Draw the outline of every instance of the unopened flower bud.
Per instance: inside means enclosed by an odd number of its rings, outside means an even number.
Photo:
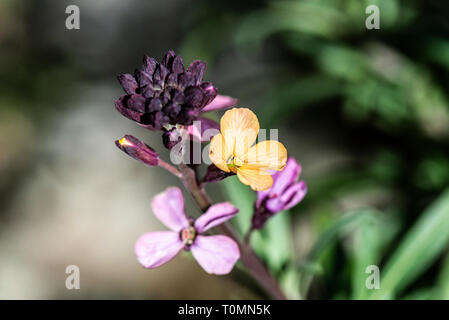
[[[230,176],[235,174],[231,172],[225,172],[218,168],[213,164],[212,164],[207,168],[207,172],[205,176],[202,180],[201,183],[211,183],[220,181]]]
[[[120,139],[115,141],[117,147],[133,158],[149,166],[157,166],[159,161],[158,157],[158,153],[150,147],[138,139],[131,135],[126,135]]]
[[[176,145],[182,141],[182,135],[181,130],[180,130],[176,128],[173,128],[169,130],[164,132],[162,136],[164,146],[168,149],[170,150]]]

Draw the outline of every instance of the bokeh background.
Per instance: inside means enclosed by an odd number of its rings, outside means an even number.
[[[449,145],[449,4],[440,0],[284,0],[280,1],[94,0],[0,0],[0,299],[102,299],[106,298],[165,299],[233,299],[266,297],[239,267],[230,276],[208,276],[187,253],[161,268],[147,271],[139,266],[133,252],[134,242],[141,233],[162,228],[153,216],[149,205],[153,195],[179,182],[163,170],[144,167],[118,150],[113,141],[128,132],[144,140],[165,156],[160,136],[139,127],[116,112],[113,102],[122,92],[115,76],[138,68],[144,53],[159,59],[172,48],[188,63],[196,58],[208,61],[206,79],[213,82],[222,94],[239,97],[239,105],[251,107],[259,117],[262,128],[279,128],[279,138],[302,165],[309,192],[302,204],[273,218],[252,242],[290,298],[315,299],[449,299]],[[232,178],[207,188],[215,201],[229,199],[242,210],[233,223],[243,232],[248,226],[255,194]],[[76,264],[81,270],[81,290],[65,289],[65,267]],[[81,30],[65,29],[65,7],[71,4],[80,6]],[[380,7],[380,30],[365,29],[365,8],[372,3]],[[367,265],[379,265],[381,272],[381,290],[366,290]],[[199,212],[186,193],[188,211]]]

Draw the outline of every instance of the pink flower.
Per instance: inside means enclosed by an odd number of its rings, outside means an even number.
[[[205,271],[211,274],[226,274],[230,272],[240,256],[239,248],[235,241],[224,235],[205,236],[203,233],[235,216],[239,210],[231,204],[226,202],[213,205],[195,221],[185,215],[183,196],[181,190],[176,187],[170,187],[163,192],[155,196],[152,201],[152,208],[155,215],[160,221],[172,231],[150,232],[143,234],[137,241],[135,245],[135,251],[138,261],[146,268],[156,268],[170,261],[183,249],[191,251],[193,256]]]
[[[234,106],[237,105],[237,99],[228,96],[218,95],[200,111],[205,112],[217,110],[229,108]]]

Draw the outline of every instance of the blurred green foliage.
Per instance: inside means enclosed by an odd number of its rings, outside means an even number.
[[[303,116],[314,125],[339,137],[351,156],[348,164],[306,177],[309,191],[305,201],[288,213],[282,213],[253,238],[253,244],[292,298],[411,299],[449,299],[449,258],[443,259],[448,247],[449,213],[448,191],[449,183],[449,28],[447,24],[449,4],[443,1],[357,0],[312,0],[254,1],[229,1],[221,3],[204,1],[187,17],[186,32],[181,51],[189,57],[207,58],[212,69],[224,52],[231,53],[240,63],[269,65],[265,70],[248,75],[233,71],[237,93],[243,92],[243,102],[247,91],[257,92],[250,100],[257,103],[257,112],[263,127],[270,128],[289,125],[294,131]],[[236,222],[242,234],[248,227],[254,196],[231,179],[223,183],[231,199],[242,211]],[[365,288],[366,266],[379,265],[381,272],[381,290],[369,290]],[[365,7],[373,4],[380,8],[380,30],[367,30],[365,26]],[[303,230],[297,225],[306,227],[314,243],[303,252],[295,249],[298,245],[295,235]],[[344,201],[357,204],[354,210],[342,205]],[[329,116],[333,126],[327,126]],[[297,160],[302,161],[300,152]]]

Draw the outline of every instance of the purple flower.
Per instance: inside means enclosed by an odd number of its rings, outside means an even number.
[[[183,198],[181,190],[176,187],[170,187],[152,199],[152,208],[155,215],[160,221],[172,231],[152,232],[143,234],[136,242],[135,251],[138,261],[146,268],[156,268],[166,263],[172,259],[183,249],[191,251],[193,256],[205,271],[211,274],[226,274],[230,272],[240,256],[238,245],[229,237],[222,235],[204,236],[204,232],[228,220],[237,214],[238,209],[228,202],[212,205],[206,212],[195,221],[186,217]]]
[[[211,83],[202,81],[206,66],[205,62],[197,60],[191,63],[189,67],[185,69],[182,58],[170,50],[159,63],[154,59],[145,55],[142,68],[135,71],[134,75],[128,74],[120,75],[118,79],[126,94],[120,97],[115,103],[117,110],[126,117],[150,129],[160,130],[168,124],[191,125],[199,116],[202,109],[212,102],[217,95],[217,90]]]
[[[271,188],[265,191],[259,191],[255,205],[255,212],[252,218],[252,229],[261,229],[269,218],[280,211],[287,210],[297,205],[304,197],[306,195],[307,189],[306,183],[303,181],[296,182],[300,175],[301,171],[301,166],[293,157],[289,157],[286,164],[285,168],[281,171],[276,172],[273,176],[274,183]]]
[[[206,112],[211,111],[223,109],[232,107],[237,105],[237,99],[227,96],[217,95],[209,104],[202,109],[202,112]]]
[[[149,166],[157,166],[159,162],[158,153],[150,147],[138,139],[131,135],[126,135],[120,139],[115,141],[116,146],[133,158]]]

